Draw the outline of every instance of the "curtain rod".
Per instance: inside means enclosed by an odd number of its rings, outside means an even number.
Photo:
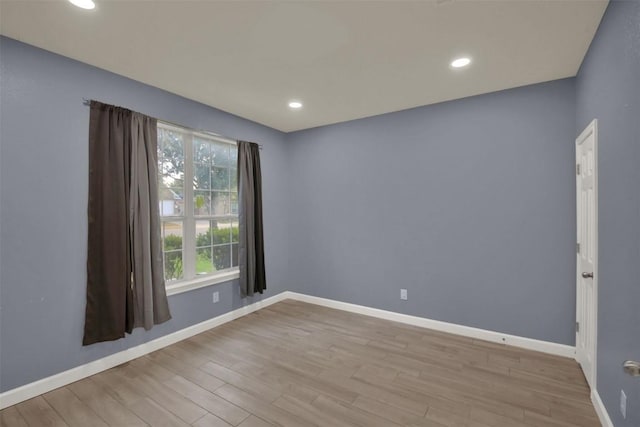
[[[169,121],[163,119],[155,118],[156,120],[178,127],[190,130],[191,131],[198,132],[206,134],[231,141],[237,142],[236,138],[231,138],[211,131],[193,128]],[[83,105],[90,106],[92,100],[90,99],[83,98]],[[260,150],[264,149],[263,148],[263,144],[258,144]]]

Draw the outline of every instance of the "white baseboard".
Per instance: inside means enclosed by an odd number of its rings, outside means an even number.
[[[609,416],[608,412],[597,391],[598,390],[591,390],[591,400],[596,412],[603,427],[614,427],[614,424]]]
[[[323,306],[426,328],[513,346],[571,358],[575,357],[575,348],[570,346],[516,336],[419,317],[343,302],[286,291],[281,293],[159,338],[54,375],[5,392],[0,394],[0,410],[5,408],[114,367],[231,321],[288,298]],[[604,425],[613,427],[603,406],[596,394],[602,412],[597,412],[601,418],[605,415],[609,423]],[[598,406],[594,403],[598,411]]]
[[[0,393],[0,410],[58,388],[122,364],[198,334],[251,313],[280,301],[286,299],[286,291],[276,295],[240,308],[148,342],[105,357],[34,382]]]
[[[575,347],[566,345],[517,336],[435,320],[353,304],[287,291],[286,298],[365,315],[449,333],[522,348],[570,358],[575,358]]]

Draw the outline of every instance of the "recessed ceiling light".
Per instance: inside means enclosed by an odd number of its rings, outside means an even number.
[[[302,103],[298,101],[292,101],[287,105],[292,109],[298,109],[302,108]]]
[[[454,68],[460,68],[468,66],[471,62],[471,59],[467,57],[461,57],[452,61],[450,65]]]
[[[95,7],[95,3],[91,0],[69,0],[69,2],[76,6],[80,8],[87,9],[94,9]]]

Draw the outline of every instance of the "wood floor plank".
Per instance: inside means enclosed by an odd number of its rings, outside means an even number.
[[[309,393],[324,393],[330,395],[347,402],[353,402],[357,397],[357,393],[347,388],[341,383],[337,384],[331,381],[324,375],[317,377],[313,375],[304,375],[295,370],[288,369],[284,366],[270,363],[259,364],[253,363],[246,363],[244,364],[235,365],[235,368],[255,375],[259,375],[263,378],[271,378],[271,382],[296,385],[302,389],[307,389],[312,391]]]
[[[156,427],[186,427],[190,425],[184,422],[155,402],[149,398],[145,398],[138,401],[131,405],[130,408],[133,412],[151,426]]]
[[[307,402],[310,402],[319,396],[319,392],[311,388],[293,381],[291,375],[283,375],[274,369],[267,369],[263,366],[242,362],[233,365],[232,369],[267,385],[280,393],[285,394],[293,395]]]
[[[213,362],[208,362],[199,369],[214,376],[224,383],[230,384],[256,397],[272,402],[282,394],[261,382],[220,365],[218,365]]]
[[[579,420],[575,422],[566,421],[553,418],[549,416],[543,415],[525,410],[524,419],[525,425],[533,427],[585,427],[594,426],[599,427],[601,426],[599,422],[590,422],[586,425],[581,424]]]
[[[105,390],[90,378],[87,378],[67,386],[73,393],[105,421],[110,426],[136,427],[148,425],[123,405],[117,401]]]
[[[140,372],[147,376],[161,382],[172,377],[175,373],[161,365],[156,363],[147,356],[144,356],[131,361],[127,365],[127,372],[130,376],[130,378],[135,378]]]
[[[600,425],[589,397],[589,388],[578,364],[571,359],[445,333],[291,300],[285,300],[125,364],[1,411],[1,427],[47,426],[124,426],[269,427],[595,427]]]
[[[66,387],[62,387],[47,393],[43,395],[44,398],[58,414],[60,414],[67,424],[73,427],[107,427],[107,425],[91,408],[84,403],[73,393]]]
[[[41,395],[37,397],[21,403],[16,406],[22,416],[29,426],[37,426],[70,427],[48,403]]]
[[[145,395],[134,389],[128,385],[128,379],[120,374],[118,367],[116,367],[95,375],[90,378],[94,381],[111,395],[116,401],[125,406],[132,404],[145,398]]]
[[[273,427],[274,425],[263,420],[255,416],[252,415],[249,417],[238,426],[240,427]]]
[[[448,427],[444,424],[442,424],[430,419],[424,418],[422,419],[418,419],[407,425],[407,427]]]
[[[188,349],[184,342],[180,342],[173,345],[165,348],[159,351],[167,353],[175,358],[182,361],[182,362],[197,368],[210,360],[208,357],[204,357],[198,352]]]
[[[320,410],[327,412],[351,425],[363,427],[397,427],[401,425],[369,413],[342,401],[332,399],[321,394],[312,404]]]
[[[231,424],[229,424],[220,418],[210,413],[208,413],[200,419],[193,423],[192,426],[197,427],[231,427]]]
[[[410,424],[415,420],[421,417],[388,404],[379,400],[373,399],[364,396],[360,396],[354,401],[353,406],[378,417],[385,419],[403,426]]]
[[[299,400],[297,396],[293,396],[284,394],[272,404],[312,424],[320,426],[345,427],[349,427],[349,424],[335,417],[331,414],[321,410],[312,405],[309,401]]]
[[[219,387],[225,384],[225,382],[207,373],[201,369],[195,368],[187,364],[181,362],[181,360],[175,358],[166,353],[160,352],[156,352],[147,356],[156,363],[159,364],[172,371],[173,373],[168,379],[177,374],[193,382],[203,388],[209,391],[213,391]]]
[[[28,427],[27,423],[15,406],[13,406],[0,411],[0,426],[5,427]]]
[[[392,382],[387,382],[376,378],[375,376],[359,377],[354,377],[348,378],[332,377],[333,381],[354,392],[359,396],[363,396],[380,401],[417,415],[424,415],[428,408],[426,396],[418,391],[407,388],[401,387]],[[326,376],[330,378],[331,373]]]
[[[242,360],[233,355],[233,353],[222,350],[218,341],[214,335],[204,332],[189,339],[189,342],[193,344],[197,348],[199,348],[208,355],[209,360],[226,367],[230,367]]]
[[[434,406],[429,408],[425,417],[429,421],[441,424],[448,427],[465,427],[469,424],[470,420],[467,416],[462,415],[458,413],[452,413],[448,411],[443,410]]]
[[[122,367],[124,376],[120,379],[140,394],[150,399],[188,424],[193,422],[205,415],[207,411],[188,399],[180,395],[173,392],[162,383],[145,374],[140,374],[134,377],[130,377],[130,367]]]
[[[306,422],[306,421],[282,409],[258,399],[247,393],[228,384],[216,390],[216,394],[240,407],[245,408],[255,415],[262,419],[270,422],[276,425],[286,427],[301,427],[314,426],[315,424]]]
[[[165,385],[174,391],[232,425],[237,425],[251,414],[238,406],[214,394],[179,376],[174,376],[173,378],[164,382]]]
[[[472,407],[469,416],[470,421],[492,427],[501,427],[505,426],[514,427],[527,427],[523,421],[501,415],[483,408]],[[524,412],[522,417],[524,420]]]

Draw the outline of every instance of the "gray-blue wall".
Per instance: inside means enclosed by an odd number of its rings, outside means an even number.
[[[640,379],[634,379],[622,373],[621,364],[626,359],[640,359],[640,247],[640,0],[628,1],[611,1],[577,77],[577,134],[592,120],[598,118],[599,170],[599,287],[597,389],[616,427],[640,427]],[[619,408],[620,389],[625,389],[628,399],[627,420],[622,418]]]
[[[575,104],[574,79],[566,79],[288,134],[291,175],[289,208],[290,222],[290,282],[309,294],[439,320],[570,345],[574,345],[575,293],[575,180],[574,176]],[[408,289],[408,302],[399,299],[401,288]]]
[[[85,302],[85,273],[87,229],[86,213],[87,203],[88,152],[87,145],[89,108],[82,104],[83,97],[123,106],[160,118],[195,128],[212,130],[235,138],[258,141],[265,146],[262,152],[266,257],[268,290],[265,296],[277,294],[287,289],[287,219],[286,202],[287,168],[284,135],[277,131],[142,84],[6,38],[0,38],[0,350],[0,391],[5,391],[150,340],[229,311],[253,300],[241,301],[232,282],[215,286],[221,294],[221,302],[212,305],[212,288],[205,288],[169,297],[173,319],[149,332],[138,330],[127,339],[85,347],[81,347]]]

